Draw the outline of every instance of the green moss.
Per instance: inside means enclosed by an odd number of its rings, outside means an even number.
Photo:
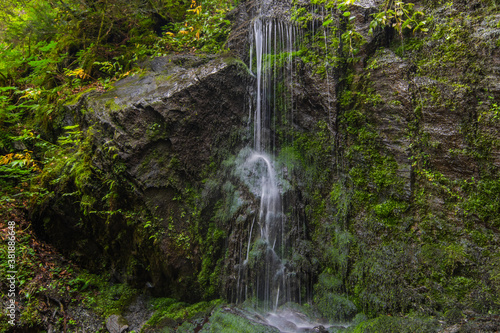
[[[430,318],[393,317],[391,316],[379,316],[379,317],[361,322],[354,327],[349,328],[346,332],[353,333],[435,333],[439,327],[439,324],[437,320]]]
[[[143,328],[147,330],[154,329],[159,329],[167,327],[175,327],[183,322],[193,320],[200,317],[205,317],[209,316],[213,308],[221,304],[221,300],[214,300],[210,302],[202,302],[191,305],[168,298],[162,298],[153,300],[153,304],[155,311],[151,318],[147,322]]]
[[[155,74],[154,79],[157,84],[163,83],[169,81],[171,81],[174,76],[171,73],[170,75],[160,74],[161,75],[156,75]]]
[[[216,296],[220,290],[219,279],[221,278],[222,268],[224,261],[222,255],[215,261],[215,254],[221,253],[222,249],[222,245],[221,242],[226,238],[226,232],[218,228],[214,223],[210,223],[209,226],[206,238],[201,241],[203,251],[202,266],[197,278],[198,282],[202,288],[204,294],[203,298],[210,298]]]
[[[69,287],[79,289],[84,294],[83,305],[94,310],[98,314],[105,318],[113,314],[122,314],[139,293],[139,291],[126,284],[110,284],[108,281],[110,276],[100,276],[92,274],[84,273],[79,275],[76,279],[70,282]]]
[[[238,69],[238,74],[242,76],[250,76],[254,75],[250,72],[249,68],[246,63],[241,60],[241,59],[230,56],[227,56],[222,58],[222,59],[227,65],[234,66]]]
[[[191,333],[195,332],[199,325],[196,323],[189,322],[185,322],[183,323],[175,329],[175,332],[178,333]]]
[[[232,333],[236,332],[245,333],[280,333],[276,328],[260,324],[249,320],[228,310],[222,309],[218,309],[210,318],[210,325],[202,329],[199,333]]]
[[[115,112],[119,111],[123,109],[123,107],[116,103],[115,99],[111,98],[106,101],[105,106],[110,112]]]
[[[315,304],[321,313],[324,317],[331,321],[340,322],[338,321],[344,322],[349,320],[353,318],[357,312],[357,308],[353,302],[344,294],[338,294],[331,292],[321,291],[316,288],[316,294],[314,300]]]
[[[395,223],[397,218],[401,217],[403,213],[408,209],[408,203],[389,199],[381,203],[374,206],[374,213],[379,217],[392,224]]]
[[[72,97],[68,98],[64,103],[65,106],[72,106],[78,104],[79,101],[83,95],[96,90],[96,88],[90,88],[88,89],[83,91],[77,94]]]

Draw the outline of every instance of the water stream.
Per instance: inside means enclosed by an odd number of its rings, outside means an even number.
[[[254,133],[253,150],[246,162],[260,178],[260,204],[257,220],[260,230],[260,237],[261,249],[264,253],[263,259],[265,263],[259,266],[261,271],[256,274],[254,294],[267,308],[276,310],[279,305],[291,300],[290,284],[292,275],[286,266],[285,254],[287,246],[284,234],[286,230],[286,220],[282,198],[282,192],[274,165],[275,154],[277,149],[275,132],[278,121],[283,123],[283,119],[277,109],[281,106],[282,111],[286,110],[284,106],[291,103],[286,103],[287,96],[279,96],[277,89],[280,80],[291,80],[291,54],[294,50],[295,38],[297,34],[297,28],[291,24],[272,19],[264,19],[260,17],[253,21],[253,25],[250,33],[251,45],[250,68],[255,71],[255,92],[253,122]]]
[[[282,332],[307,332],[321,325],[310,320],[303,314],[298,311],[291,311],[281,306],[290,302],[302,303],[302,293],[300,273],[293,270],[289,237],[291,228],[283,198],[286,170],[276,169],[276,155],[282,142],[277,142],[277,134],[278,128],[282,130],[293,126],[294,103],[293,89],[294,67],[293,52],[297,50],[297,44],[300,38],[299,30],[294,24],[275,19],[264,18],[259,16],[253,22],[250,33],[251,46],[249,67],[255,77],[254,98],[250,106],[254,137],[253,146],[241,167],[243,172],[253,185],[253,193],[260,201],[259,208],[251,225],[243,263],[239,265],[238,288],[238,300],[242,301],[251,297],[256,300],[264,311],[264,323],[277,328]],[[256,221],[261,234],[253,232]],[[299,225],[295,230],[301,230]]]

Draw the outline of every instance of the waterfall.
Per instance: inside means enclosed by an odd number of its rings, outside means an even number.
[[[250,46],[248,67],[253,77],[249,105],[248,133],[253,133],[253,142],[240,151],[234,162],[235,168],[233,175],[237,176],[245,188],[241,189],[248,206],[235,223],[246,231],[237,233],[232,244],[232,253],[239,253],[239,259],[232,261],[228,294],[235,303],[246,303],[259,311],[258,320],[275,327],[281,332],[302,332],[325,327],[302,314],[293,303],[301,304],[312,300],[311,264],[306,256],[308,252],[307,229],[305,222],[303,208],[297,204],[301,200],[299,191],[293,191],[298,163],[295,154],[297,147],[292,140],[301,129],[295,123],[298,101],[294,91],[299,83],[297,69],[298,61],[296,55],[302,39],[301,30],[287,19],[282,19],[289,11],[281,9],[274,12],[273,6],[278,2],[261,4],[261,13],[267,14],[257,16],[251,23],[249,31]]]
[[[281,236],[281,230],[283,226],[284,218],[282,211],[281,197],[281,193],[278,187],[275,172],[269,157],[262,153],[253,152],[248,159],[249,164],[263,163],[261,178],[260,208],[259,206],[258,222],[260,227],[260,238],[265,247],[265,263],[259,277],[264,280],[260,282],[264,289],[258,290],[258,295],[268,306],[272,299],[276,299],[275,305],[278,303],[280,286],[282,283],[282,276],[285,269],[280,257],[276,253],[277,249],[281,248],[283,240]]]
[[[250,33],[251,46],[249,69],[254,71],[255,78],[254,95],[250,106],[252,121],[248,122],[253,126],[253,147],[243,165],[254,178],[255,195],[259,198],[260,203],[256,219],[261,234],[253,234],[253,222],[250,230],[246,256],[239,269],[237,299],[241,301],[249,297],[247,289],[251,288],[251,295],[263,303],[264,308],[273,309],[288,301],[298,301],[290,289],[295,283],[295,273],[290,271],[287,265],[287,250],[292,245],[287,243],[285,235],[288,229],[286,216],[284,212],[287,207],[283,207],[281,179],[283,179],[282,170],[275,170],[276,153],[279,149],[276,138],[276,131],[278,126],[282,129],[293,124],[293,94],[285,88],[293,85],[293,55],[298,30],[292,23],[258,17],[253,22]],[[260,262],[248,267],[251,242]],[[252,240],[252,235],[257,238]]]
[[[281,88],[276,85],[286,82],[288,86],[293,86],[293,58],[292,53],[296,50],[297,36],[299,35],[297,27],[291,23],[278,20],[258,17],[254,20],[250,33],[251,46],[249,70],[255,69],[256,82],[255,87],[255,106],[253,114],[254,136],[254,149],[258,152],[273,153],[276,148],[275,138],[272,132],[279,125],[291,125],[293,120],[293,95],[291,91],[277,91]],[[283,115],[277,110],[280,105],[282,109]]]

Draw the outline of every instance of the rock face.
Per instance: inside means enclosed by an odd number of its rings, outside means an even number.
[[[127,331],[129,327],[127,322],[126,319],[119,315],[110,315],[106,320],[106,327],[109,333],[121,333]]]
[[[228,139],[228,133],[232,127],[239,127],[244,124],[245,108],[244,98],[246,89],[244,67],[239,68],[236,63],[230,64],[221,59],[206,59],[186,56],[152,60],[151,66],[152,73],[127,78],[118,83],[115,90],[100,96],[88,99],[87,107],[94,111],[88,122],[96,121],[114,135],[101,139],[115,142],[118,155],[126,164],[132,175],[144,190],[153,188],[168,187],[169,180],[168,168],[160,167],[159,156],[177,156],[187,175],[196,179],[201,165],[206,164],[211,156],[211,147],[216,145],[216,140]],[[157,171],[161,174],[150,174]]]
[[[368,34],[372,14],[378,12],[381,1],[355,1],[351,7],[353,30],[363,38],[357,56],[347,48],[347,41],[332,33],[329,42],[338,46],[334,55],[324,54],[323,40],[300,52],[290,80],[282,85],[293,97],[293,109],[297,111],[287,129],[275,128],[276,154],[289,187],[284,196],[287,218],[295,223],[289,234],[303,237],[290,249],[298,272],[307,277],[298,292],[306,299],[313,299],[330,319],[345,320],[357,311],[370,315],[400,313],[418,309],[427,315],[443,315],[449,308],[487,313],[500,307],[496,295],[500,290],[499,231],[500,106],[500,50],[498,44],[500,17],[490,5],[477,2],[469,8],[462,2],[444,5],[423,1],[417,3],[435,17],[429,34],[399,34],[390,26]],[[240,150],[252,140],[249,122],[252,75],[243,63],[248,61],[248,25],[256,10],[254,2],[245,2],[230,16],[237,23],[227,44],[240,59],[215,57],[177,56],[155,59],[145,66],[144,72],[117,82],[113,89],[103,94],[90,93],[68,108],[67,124],[79,123],[86,135],[92,173],[89,182],[77,189],[84,195],[96,197],[86,214],[81,214],[81,206],[62,193],[75,191],[75,184],[56,191],[50,203],[31,212],[41,233],[81,262],[95,268],[111,268],[116,279],[147,287],[160,294],[191,300],[222,295],[232,301],[238,284],[238,270],[247,250],[248,234],[257,205],[249,189],[242,185],[234,168]],[[305,29],[324,29],[319,13],[313,13],[318,21],[308,22]],[[335,27],[349,33],[346,21]]]
[[[101,142],[114,145],[119,158],[125,163],[128,172],[142,192],[148,209],[159,216],[166,216],[175,191],[191,182],[200,180],[200,172],[213,155],[213,149],[223,142],[229,141],[231,134],[244,125],[245,111],[245,68],[220,60],[198,59],[194,57],[176,57],[168,59],[156,59],[151,63],[152,73],[141,77],[131,77],[118,83],[115,90],[100,96],[88,99],[87,107],[94,110],[89,123],[95,121],[106,129],[106,134],[99,138]],[[200,66],[204,61],[209,63]]]
[[[48,239],[85,265],[96,268],[110,266],[119,282],[127,280],[142,287],[147,282],[154,292],[192,299],[201,298],[201,293],[193,293],[188,287],[183,291],[175,286],[176,280],[196,277],[203,255],[196,233],[208,227],[206,222],[201,221],[203,212],[193,213],[191,205],[197,200],[194,196],[207,169],[213,168],[220,162],[218,154],[228,152],[241,145],[242,137],[238,133],[245,129],[247,83],[248,77],[245,66],[234,59],[187,56],[174,56],[152,60],[143,72],[119,81],[113,89],[103,94],[89,93],[79,100],[77,104],[69,107],[68,123],[79,123],[89,142],[90,163],[93,169],[92,176],[79,190],[85,195],[97,198],[87,215],[82,215],[81,207],[60,192],[46,207],[40,207],[32,213],[34,219],[40,221],[38,226]]]
[[[426,298],[433,301],[421,307],[428,313],[438,313],[440,308],[475,309],[483,314],[486,308],[498,310],[499,303],[492,300],[499,286],[494,278],[478,281],[477,276],[490,276],[492,270],[484,267],[484,263],[492,261],[498,273],[498,259],[489,253],[499,242],[497,211],[499,163],[499,121],[493,121],[498,109],[498,45],[497,40],[499,18],[493,7],[486,4],[464,8],[459,2],[452,6],[425,7],[428,15],[434,15],[435,20],[430,34],[396,36],[394,31],[378,30],[379,37],[368,39],[359,54],[362,61],[353,66],[351,78],[339,93],[340,104],[336,115],[343,147],[339,147],[345,171],[348,175],[347,188],[340,191],[332,209],[342,212],[346,196],[350,206],[341,223],[323,222],[328,226],[337,225],[336,241],[331,242],[337,256],[325,259],[337,273],[323,273],[325,277],[346,279],[355,286],[358,309],[368,313],[412,310]],[[328,291],[339,293],[320,280],[318,300],[327,299]],[[342,262],[342,248],[357,254]],[[451,287],[466,279],[471,285],[461,285],[461,293]],[[368,26],[357,25],[355,29],[363,35]],[[429,279],[416,277],[425,272],[435,275]],[[473,237],[478,233],[488,235],[488,241]],[[349,235],[355,235],[356,246],[350,245]],[[434,297],[435,293],[443,293],[447,299]],[[344,267],[351,266],[347,273],[343,273]],[[465,10],[467,15],[460,14],[459,10]]]

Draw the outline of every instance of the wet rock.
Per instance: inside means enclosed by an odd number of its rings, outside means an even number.
[[[149,298],[144,295],[140,295],[130,304],[123,316],[127,320],[129,327],[129,331],[140,332],[142,328],[150,318],[152,316],[153,312],[150,306]]]
[[[439,332],[442,333],[456,333],[460,331],[461,326],[460,324],[456,324],[452,326],[446,328]]]
[[[463,321],[460,323],[450,326],[444,328],[438,333],[471,333],[475,332],[490,333],[497,333],[500,329],[500,316],[496,316],[492,315],[484,316],[478,315],[480,316],[467,321]]]
[[[253,314],[247,312],[236,308],[225,308],[216,310],[213,315],[209,318],[210,324],[210,332],[244,332],[277,333],[281,333],[278,329],[253,319]]]
[[[285,322],[282,322],[280,327],[286,330],[297,330],[297,325],[292,322],[288,321],[283,321]]]
[[[312,328],[303,328],[296,330],[296,332],[305,333],[328,333],[328,331],[324,326],[320,325]]]
[[[245,89],[239,76],[244,74],[236,63],[229,63],[218,58],[200,67],[178,69],[175,65],[177,71],[172,69],[140,77],[132,77],[118,83],[116,90],[89,100],[89,105],[95,112],[89,119],[109,126],[101,139],[113,140],[117,145],[119,156],[125,160],[133,177],[138,179],[145,188],[156,188],[169,185],[170,174],[162,174],[162,160],[149,158],[150,154],[163,155],[176,155],[189,173],[198,171],[200,165],[207,161],[210,156],[216,130],[242,124],[242,115],[239,109],[244,101],[240,100],[243,96]],[[231,75],[236,80],[231,83]],[[205,98],[211,94],[214,98]]]
[[[249,29],[251,21],[251,17],[254,15],[255,9],[255,1],[244,1],[227,15],[232,23],[232,32],[230,35],[226,44],[228,49],[236,56],[246,62],[249,57],[248,51],[249,47]]]
[[[210,161],[220,150],[233,151],[242,146],[244,137],[240,135],[248,113],[245,106],[247,102],[246,93],[248,76],[246,68],[240,61],[230,58],[196,57],[187,55],[156,59],[145,65],[145,72],[117,82],[114,88],[104,94],[93,92],[85,95],[73,105],[68,106],[68,113],[89,136],[91,156],[89,162],[97,173],[114,175],[118,198],[111,200],[112,209],[134,211],[145,220],[153,218],[167,229],[169,216],[181,214],[181,203],[173,199],[188,188],[202,187],[202,172]],[[65,253],[69,253],[87,268],[102,267],[104,257],[115,272],[114,276],[121,282],[130,282],[141,289],[147,281],[152,284],[151,293],[168,294],[194,302],[202,294],[189,292],[192,286],[175,287],[175,281],[190,281],[179,277],[191,276],[197,272],[203,253],[189,248],[181,250],[174,240],[165,236],[153,245],[149,237],[128,222],[126,216],[118,214],[111,217],[93,215],[82,218],[79,204],[59,193],[53,199],[51,204],[32,210],[33,220],[42,234]],[[84,184],[86,196],[104,198],[110,189],[94,179]],[[94,210],[108,211],[110,202],[97,200]],[[176,230],[187,230],[188,226],[177,223]],[[133,262],[141,262],[141,265],[129,266]],[[141,268],[150,266],[148,273]],[[185,220],[178,216],[177,221]],[[134,217],[135,223],[141,220]]]
[[[398,164],[398,175],[403,179],[405,184],[406,198],[409,198],[411,194],[411,168],[409,160],[410,154],[410,141],[407,134],[407,129],[413,117],[413,109],[409,77],[411,66],[398,56],[389,50],[383,49],[371,58],[367,65],[368,69],[371,73],[368,84],[374,88],[373,95],[379,97],[381,100],[368,107],[371,112],[369,112],[370,121],[375,124],[378,133],[381,141],[390,155],[393,156]]]
[[[313,332],[323,333],[327,333],[328,332],[324,326],[320,325],[318,326],[317,326],[313,328]]]
[[[129,327],[126,319],[120,315],[110,315],[106,320],[106,327],[109,333],[122,333],[128,330]]]
[[[425,149],[429,156],[432,167],[446,176],[452,179],[456,179],[462,177],[470,177],[474,175],[476,167],[473,158],[465,154],[453,153],[466,150],[468,146],[466,139],[466,130],[464,130],[464,126],[472,117],[473,108],[458,108],[450,107],[454,101],[461,100],[466,104],[472,103],[471,96],[467,96],[464,90],[442,83],[436,81],[426,77],[418,77],[413,80],[415,91],[420,97],[435,102],[424,105],[420,122],[420,129],[427,135],[429,143]]]
[[[91,310],[83,307],[79,307],[69,306],[66,312],[67,315],[78,323],[80,329],[87,332],[95,332],[100,331],[104,329],[103,324],[103,319]]]
[[[369,26],[372,19],[372,15],[380,11],[380,9],[384,2],[383,0],[357,0],[352,3],[351,9],[351,17],[355,17],[355,20],[354,20],[356,32],[360,33],[366,41],[369,46],[376,37],[377,39],[377,34],[369,34]]]

